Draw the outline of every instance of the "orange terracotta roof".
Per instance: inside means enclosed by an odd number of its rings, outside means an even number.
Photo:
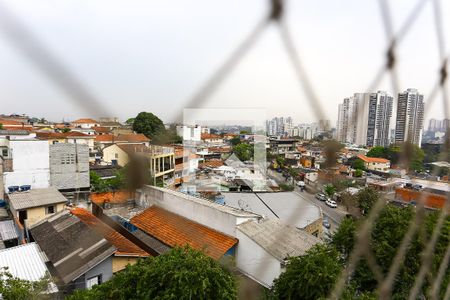
[[[232,151],[231,147],[209,147],[208,150],[208,152],[223,153],[228,153]]]
[[[219,259],[231,248],[239,241],[237,239],[180,216],[163,209],[156,206],[152,206],[140,214],[131,219],[131,223],[152,236],[171,247],[188,245],[195,249],[202,251],[206,254],[214,259]]]
[[[218,159],[213,159],[200,163],[199,167],[202,168],[217,168],[224,165],[224,162],[222,160]]]
[[[360,155],[356,156],[365,162],[372,163],[389,163],[390,161],[386,159],[382,158],[369,157],[360,154]]]
[[[116,204],[121,203],[125,203],[129,200],[134,198],[134,194],[130,192],[125,190],[121,190],[119,191],[113,192],[95,193],[91,193],[90,196],[91,201],[95,203],[100,205],[106,202]]]
[[[98,133],[107,133],[112,131],[107,127],[97,126],[96,126],[92,128],[95,130],[94,131]]]
[[[107,134],[103,135],[99,135],[95,136],[95,141],[100,143],[103,142],[109,143],[122,142],[126,142],[120,140],[115,136],[112,134]]]
[[[76,207],[71,209],[70,208],[71,213],[80,219],[83,223],[87,225],[100,235],[105,236],[103,237],[117,248],[115,255],[128,256],[134,256],[145,257],[150,255],[139,247],[133,243],[125,237],[103,222],[91,213],[83,208]]]
[[[220,135],[212,134],[203,133],[202,132],[201,137],[202,140],[207,139],[220,139],[221,137]]]
[[[151,140],[148,138],[143,134],[119,134],[117,137],[118,140],[123,140],[129,142],[148,142]]]
[[[29,126],[31,127],[30,125],[22,123],[23,122],[19,122],[14,120],[3,119],[0,119],[0,123],[4,125],[15,126],[15,127],[25,125],[25,126]]]
[[[36,132],[36,137],[40,139],[64,139],[72,137],[73,138],[77,137],[88,138],[94,138],[96,137],[92,135],[88,135],[80,132],[73,131],[71,131],[66,133],[52,132]]]
[[[97,121],[89,118],[83,118],[76,120],[71,122],[71,123],[76,124],[93,124],[98,123]]]

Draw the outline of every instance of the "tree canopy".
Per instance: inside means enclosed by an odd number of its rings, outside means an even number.
[[[143,134],[149,138],[153,138],[155,135],[165,131],[165,127],[161,119],[152,113],[148,112],[140,112],[133,121],[132,126],[133,130],[139,133]]]
[[[253,159],[254,151],[254,149],[252,145],[245,143],[241,143],[236,145],[233,147],[233,153],[242,161],[247,161]]]
[[[50,275],[46,274],[41,280],[35,281],[31,281],[20,279],[14,276],[9,272],[7,268],[0,268],[0,291],[1,299],[27,300],[40,299],[48,299],[45,294],[48,288],[50,281]]]
[[[386,277],[393,264],[398,264],[400,267],[392,287],[392,299],[407,299],[417,277],[424,258],[423,253],[432,236],[438,222],[440,211],[429,213],[424,216],[424,221],[419,227],[419,232],[412,237],[402,261],[393,261],[415,214],[413,207],[400,207],[388,205],[381,210],[372,227],[369,244],[371,255],[378,266],[382,276]],[[355,246],[357,231],[365,221],[365,217],[360,219],[344,218],[329,244],[314,247],[302,257],[290,259],[285,272],[276,280],[272,291],[276,299],[314,299],[328,297],[339,274],[348,263],[350,254]],[[379,284],[368,263],[366,257],[362,257],[357,264],[355,270],[348,280],[342,299],[377,299]],[[429,274],[425,278],[419,294],[419,298],[431,298],[431,286],[436,278],[447,251],[450,240],[450,218],[448,215],[445,220],[431,256],[427,258],[430,264]],[[450,268],[444,269],[442,282],[435,298],[442,299],[450,282]],[[369,196],[373,191],[368,189],[359,195]],[[376,198],[372,194],[370,198]]]
[[[89,290],[79,290],[67,298],[70,300],[77,300],[118,299],[122,300],[131,299],[222,299],[237,299],[236,281],[231,272],[209,257],[187,246],[183,248],[175,248],[165,254],[140,260],[135,265],[127,266],[125,270],[115,274],[112,279]]]

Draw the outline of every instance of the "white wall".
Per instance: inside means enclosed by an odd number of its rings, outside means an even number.
[[[267,288],[271,287],[274,279],[278,278],[282,271],[281,265],[279,261],[246,235],[238,229],[236,232],[236,238],[238,238],[239,242],[237,246],[235,258],[236,266],[244,273]]]
[[[234,215],[218,209],[216,207],[206,200],[191,201],[185,197],[193,197],[176,192],[165,191],[154,188],[150,186],[146,186],[142,188],[142,194],[140,198],[140,205],[149,207],[154,204],[164,209],[211,228],[234,237],[236,236],[236,226],[250,219],[250,217],[242,217]]]
[[[5,189],[9,186],[31,185],[32,188],[45,188],[49,187],[50,178],[49,163],[49,145],[48,141],[37,141],[39,140],[25,141],[18,140],[9,142],[13,160],[13,172],[4,172],[4,183]]]
[[[199,126],[194,127],[192,126],[177,126],[177,135],[179,135],[185,141],[195,141],[199,142],[201,139],[201,127]]]

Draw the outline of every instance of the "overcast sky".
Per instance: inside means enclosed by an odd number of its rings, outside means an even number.
[[[266,13],[267,0],[141,0],[114,1],[110,0],[0,0],[24,24],[62,61],[74,72],[112,114],[124,120],[142,111],[152,111],[167,123],[185,108],[189,99]],[[365,92],[383,62],[387,45],[377,0],[295,0],[288,2],[287,19],[301,57],[327,116],[335,125],[338,103],[355,92]],[[285,55],[276,27],[271,26],[204,106],[214,108],[251,108],[266,109],[268,116],[293,116],[295,123],[315,121],[315,117]],[[85,117],[100,117],[99,113],[85,108],[70,98],[15,48],[0,30],[0,113],[24,113],[56,121]],[[414,86],[427,97],[437,78],[439,61],[432,6],[430,0],[398,48],[398,64],[401,90]],[[390,1],[394,27],[397,31],[417,1],[409,0]],[[447,48],[450,43],[450,1],[441,1]],[[439,96],[426,117],[444,118],[441,101]],[[393,93],[387,76],[378,88]]]

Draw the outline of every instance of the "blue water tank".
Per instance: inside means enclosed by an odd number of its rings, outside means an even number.
[[[19,186],[10,186],[8,187],[9,193],[18,192],[19,190]]]
[[[217,195],[215,198],[215,203],[222,205],[225,205],[225,199],[223,195]]]
[[[2,199],[0,199],[0,207],[5,207],[6,206],[6,202]]]
[[[29,191],[31,189],[31,185],[22,185],[21,187],[20,185],[20,190],[23,191]]]

